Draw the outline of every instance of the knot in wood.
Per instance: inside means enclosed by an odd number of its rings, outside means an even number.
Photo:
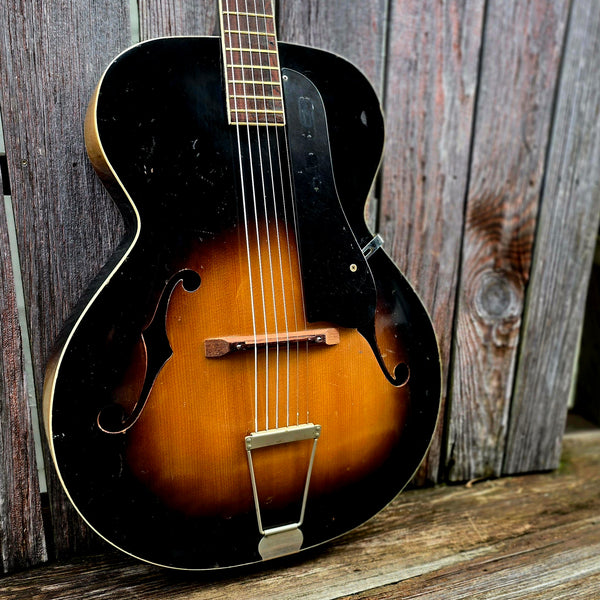
[[[519,310],[519,294],[516,286],[513,280],[508,273],[500,271],[485,272],[481,277],[475,296],[475,301],[478,314],[485,320],[497,322],[506,319],[518,316]]]

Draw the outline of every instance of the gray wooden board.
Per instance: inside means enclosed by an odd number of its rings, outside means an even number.
[[[142,40],[165,36],[195,36],[218,35],[217,0],[139,0],[140,36]]]
[[[33,433],[27,395],[21,334],[18,313],[4,199],[0,192],[0,337],[1,341],[0,354],[0,454],[2,458],[0,462],[0,567],[4,573],[37,564],[46,560],[46,549],[40,499]],[[2,177],[0,173],[0,190],[2,190]]]
[[[484,2],[441,1],[392,2],[388,55],[385,106],[387,117],[387,146],[383,169],[380,215],[380,227],[387,249],[420,295],[433,320],[441,352],[444,382],[448,375],[465,197],[467,182],[469,154],[481,39]],[[419,479],[438,481],[442,432],[444,421],[442,417],[425,466]]]
[[[463,480],[501,474],[526,288],[529,277],[534,237],[555,93],[568,14],[569,1],[565,0],[549,3],[544,0],[516,0],[512,2],[491,0],[487,3],[467,202],[453,354],[450,415],[447,436],[447,463],[450,480]],[[536,398],[540,412],[544,412],[546,398]]]
[[[598,557],[600,550],[598,522],[592,518],[562,527],[557,527],[537,537],[528,536],[524,539],[497,549],[495,553],[482,555],[468,561],[450,565],[437,571],[434,578],[424,574],[404,584],[394,584],[384,588],[346,597],[343,600],[379,600],[404,599],[436,600],[443,598],[450,600],[506,600],[523,598],[541,600],[590,600],[600,597],[600,573],[598,567]]]
[[[290,0],[281,0],[278,4],[278,36],[280,40],[324,49],[339,54],[359,67],[370,80],[377,92],[381,95],[383,90],[388,2],[384,0],[366,0],[359,2],[347,2],[347,0],[309,0],[301,3]]]
[[[595,599],[600,588],[600,520],[598,516],[600,509],[600,432],[568,435],[560,472],[507,478],[465,486],[445,486],[404,493],[379,515],[349,535],[304,556],[285,559],[264,566],[211,573],[185,573],[165,571],[113,553],[39,568],[0,580],[0,597],[10,600],[91,600],[159,598],[167,600],[268,599],[304,600],[421,598],[476,599],[560,598]]]
[[[83,143],[83,121],[86,107],[95,85],[108,61],[129,43],[128,3],[117,0],[102,2],[32,2],[28,0],[0,0],[0,96],[9,173],[14,206],[38,398],[41,390],[45,362],[60,328],[91,278],[105,261],[120,237],[120,219],[89,165]],[[49,490],[56,549],[60,555],[85,547],[89,539],[81,520],[71,508],[49,466]]]
[[[555,468],[558,463],[568,403],[576,374],[576,361],[600,214],[600,6],[596,0],[575,0],[573,5],[545,177],[531,279],[527,295],[527,302],[516,382],[510,416],[509,433],[504,472],[509,473]]]

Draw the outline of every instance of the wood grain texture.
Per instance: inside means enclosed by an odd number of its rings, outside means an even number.
[[[324,49],[338,54],[351,61],[362,70],[380,95],[383,93],[385,45],[387,27],[388,3],[384,0],[364,0],[360,2],[348,2],[344,0],[310,0],[301,3],[290,0],[280,0],[277,13],[278,29],[278,36],[280,40]]]
[[[487,600],[530,598],[538,600],[588,600],[596,597],[600,591],[600,577],[597,558],[600,548],[596,523],[591,519],[566,528],[558,528],[534,540],[528,539],[526,543],[510,544],[495,556],[481,556],[464,563],[447,566],[436,572],[435,579],[422,575],[404,586],[392,585],[357,595],[347,596],[342,600],[396,600],[400,592],[403,599],[436,600],[440,598]]]
[[[0,454],[2,458],[0,469],[0,567],[4,573],[41,563],[47,559],[38,480],[33,434],[25,379],[22,340],[19,321],[5,210],[4,199],[0,193],[0,337],[2,344],[0,351]],[[0,191],[2,188],[2,177],[0,173]]]
[[[0,99],[22,269],[37,390],[41,390],[45,361],[59,329],[90,279],[104,262],[120,237],[120,218],[92,171],[85,154],[82,127],[85,110],[95,84],[107,62],[129,43],[127,2],[105,2],[52,3],[9,0],[0,0],[0,54],[3,58],[0,68]],[[56,547],[59,554],[88,545],[81,521],[66,501],[56,477],[50,476],[49,487]]]
[[[252,332],[254,317],[259,331],[290,331],[286,324],[304,323],[298,257],[294,236],[281,225],[268,228],[261,223],[261,238],[288,240],[290,254],[279,262],[260,253],[256,237],[247,242],[239,230],[217,237],[214,243],[204,243],[186,260],[186,268],[202,275],[202,283],[196,293],[178,285],[170,295],[165,327],[173,355],[157,376],[144,410],[128,434],[127,461],[132,471],[163,503],[189,516],[238,515],[253,511],[253,501],[244,439],[249,432],[313,423],[322,427],[310,480],[311,499],[361,480],[381,466],[401,440],[402,432],[410,421],[410,385],[398,388],[389,384],[365,339],[354,329],[341,329],[339,344],[321,348],[302,346],[280,353],[272,349],[254,356],[252,350],[233,357],[207,359],[199,350],[203,342],[221,332]],[[313,440],[286,444],[253,453],[253,470],[261,498],[268,498],[267,506],[294,506],[302,494]],[[259,298],[261,293],[274,300],[263,307],[265,321],[256,316],[253,305],[239,301],[239,296]],[[276,280],[256,281],[248,273],[269,272],[271,262]],[[137,400],[142,378],[137,382],[121,386]],[[402,356],[409,351],[397,340],[394,356]],[[133,370],[144,375],[144,364]],[[227,285],[223,285],[222,273],[227,273]],[[360,398],[360,402],[347,402],[350,397]],[[398,481],[397,492],[406,482]],[[233,305],[236,311],[222,310]],[[248,270],[246,256],[253,266]],[[363,499],[356,497],[357,508]]]
[[[410,491],[397,498],[384,512],[351,534],[304,557],[287,558],[265,566],[208,574],[187,574],[168,572],[111,554],[46,567],[0,579],[0,595],[8,600],[85,599],[91,600],[161,598],[172,600],[260,599],[313,600],[336,599],[377,600],[401,598],[496,599],[538,598],[543,600],[596,598],[600,592],[600,522],[597,515],[600,509],[600,433],[573,434],[566,439],[561,472],[502,479],[469,486],[456,486]]]
[[[447,444],[447,458],[450,480],[461,480],[501,474],[525,293],[530,271],[533,242],[556,84],[558,76],[569,2],[517,1],[508,3],[492,0],[487,5],[469,185],[467,200],[455,337],[453,341],[452,395]],[[543,413],[543,398],[533,398]]]
[[[163,36],[174,36],[191,35],[198,36],[219,34],[217,10],[218,6],[218,0],[201,1],[193,0],[139,0],[140,36],[142,40]]]
[[[514,473],[557,467],[569,399],[576,375],[576,361],[582,329],[586,298],[600,216],[600,72],[600,7],[596,1],[578,0],[573,3],[569,34],[567,40],[540,211],[531,280],[529,285],[515,389],[511,409],[504,473]]]
[[[440,347],[444,377],[448,376],[456,290],[458,275],[470,145],[483,17],[483,2],[466,3],[461,1],[419,2],[394,2],[392,6],[387,67],[387,86],[385,104],[387,119],[387,145],[383,168],[380,214],[380,228],[387,249],[420,295],[432,318]],[[443,422],[442,418],[427,461],[418,479],[438,480]]]

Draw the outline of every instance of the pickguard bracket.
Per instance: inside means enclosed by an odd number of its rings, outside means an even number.
[[[383,238],[380,234],[376,234],[362,249],[363,254],[366,260],[376,251],[383,246],[384,242]]]

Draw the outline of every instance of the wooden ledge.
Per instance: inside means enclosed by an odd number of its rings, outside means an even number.
[[[600,597],[600,431],[568,434],[564,442],[563,462],[558,472],[507,478],[465,486],[450,486],[405,492],[375,518],[352,533],[316,551],[258,567],[204,574],[171,572],[136,562],[113,552],[42,567],[0,579],[0,597],[17,600],[52,599],[66,600],[155,598],[184,600],[233,599],[321,600],[326,599],[380,600],[401,598],[438,599],[531,598],[542,599],[587,599]]]

